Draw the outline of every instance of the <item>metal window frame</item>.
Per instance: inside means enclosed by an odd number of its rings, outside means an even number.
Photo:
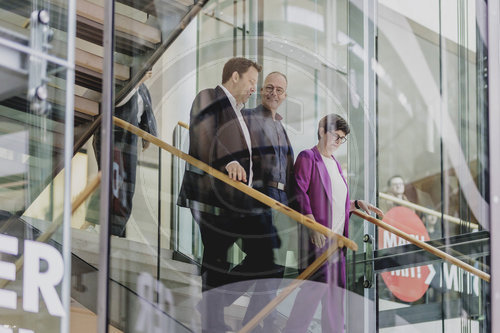
[[[101,168],[102,174],[100,204],[100,248],[98,280],[97,311],[97,331],[100,333],[108,333],[109,311],[109,264],[110,242],[110,208],[111,183],[112,167],[111,161],[112,153],[112,139],[114,100],[114,11],[114,1],[105,1],[104,12],[103,43],[104,50],[101,113],[102,117],[101,128]]]
[[[489,312],[491,321],[491,332],[500,332],[500,318],[492,314],[500,312],[500,261],[498,257],[500,253],[500,175],[497,170],[500,170],[500,153],[496,148],[500,139],[500,96],[498,92],[500,91],[500,52],[499,48],[500,28],[500,3],[497,1],[488,1],[488,84],[489,144],[489,174],[490,198],[489,202],[490,206],[490,236],[491,260],[491,308]]]
[[[72,212],[71,189],[71,163],[73,158],[74,132],[74,95],[75,73],[75,50],[76,28],[76,0],[69,0],[67,12],[68,17],[66,75],[66,95],[65,118],[64,158],[64,170],[63,221],[63,248],[64,276],[61,289],[63,305],[66,315],[61,322],[60,331],[63,333],[70,331],[71,276],[72,249],[71,224]]]

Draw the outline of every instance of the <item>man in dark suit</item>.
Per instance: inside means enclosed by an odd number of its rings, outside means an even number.
[[[224,324],[223,311],[223,295],[210,290],[232,282],[245,279],[249,275],[271,269],[273,264],[273,247],[276,241],[269,235],[272,233],[262,211],[261,205],[235,188],[220,181],[197,168],[187,164],[179,196],[178,205],[190,208],[194,218],[199,225],[204,249],[202,267],[202,288],[204,292],[202,307],[202,327],[204,332],[219,332],[230,329]],[[250,60],[243,58],[232,58],[223,67],[222,84],[213,89],[205,89],[198,94],[193,103],[190,115],[190,139],[189,154],[216,169],[226,173],[234,180],[241,181],[252,187],[255,167],[253,167],[250,134],[241,112],[243,105],[255,90],[261,66]],[[227,258],[229,248],[241,237],[244,250],[246,254],[242,270],[233,275],[229,273],[230,265]]]

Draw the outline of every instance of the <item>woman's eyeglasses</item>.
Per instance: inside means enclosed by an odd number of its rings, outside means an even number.
[[[335,142],[340,142],[340,144],[342,144],[346,142],[347,140],[346,136],[340,136],[336,133],[329,132],[331,133],[333,138]]]

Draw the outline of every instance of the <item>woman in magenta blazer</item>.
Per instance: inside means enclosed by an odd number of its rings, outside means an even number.
[[[357,208],[369,212],[374,212],[380,216],[384,215],[378,208],[362,200],[350,200],[348,188],[339,163],[332,154],[346,141],[346,137],[350,131],[348,124],[341,116],[332,113],[322,118],[319,123],[318,134],[318,144],[313,148],[302,151],[298,156],[294,166],[295,182],[295,198],[298,211],[338,233],[348,237],[348,224],[350,212]],[[345,263],[345,252],[338,250],[331,257],[310,279],[315,282],[305,282],[298,293],[284,332],[306,332],[320,301],[322,305],[322,332],[344,332],[344,306],[343,301],[346,282]],[[304,269],[325,251],[329,245],[325,236],[313,230],[302,228],[299,247],[300,268]]]

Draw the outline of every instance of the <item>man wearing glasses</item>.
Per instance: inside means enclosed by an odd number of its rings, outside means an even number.
[[[294,156],[292,147],[285,129],[282,123],[282,117],[277,111],[287,96],[287,79],[284,74],[276,71],[267,75],[260,90],[261,98],[261,104],[254,109],[243,110],[243,114],[251,135],[255,178],[254,188],[287,206],[291,187],[290,183],[293,176],[293,170]],[[288,240],[287,236],[280,233],[281,243],[284,254],[278,250],[276,254],[277,262],[284,265]],[[291,226],[277,226],[278,230],[282,227],[288,229],[296,224],[292,222]],[[275,215],[273,223],[278,222]],[[270,217],[273,212],[269,211]]]
[[[291,145],[285,129],[282,123],[282,116],[276,112],[286,98],[287,80],[286,76],[279,72],[271,72],[265,79],[263,86],[260,90],[261,96],[261,104],[254,109],[248,109],[243,111],[244,117],[251,133],[253,157],[256,172],[254,187],[265,194],[288,206],[288,200],[289,180],[291,179],[294,159]]]
[[[283,118],[276,112],[286,98],[287,78],[282,72],[271,72],[265,79],[264,83],[260,90],[261,94],[261,104],[254,109],[247,109],[242,112],[250,132],[252,148],[252,159],[254,166],[254,188],[285,205],[288,205],[288,196],[292,177],[294,157],[292,147],[284,127],[281,122]],[[275,259],[277,266],[271,271],[261,273],[269,278],[257,282],[243,321],[244,325],[276,296],[276,291],[283,276],[286,253],[289,248],[290,236],[296,228],[296,223],[285,216],[279,216],[269,209],[265,213],[271,230],[280,230],[271,237],[276,240]],[[262,331],[267,332],[278,331],[272,314],[264,320]]]

